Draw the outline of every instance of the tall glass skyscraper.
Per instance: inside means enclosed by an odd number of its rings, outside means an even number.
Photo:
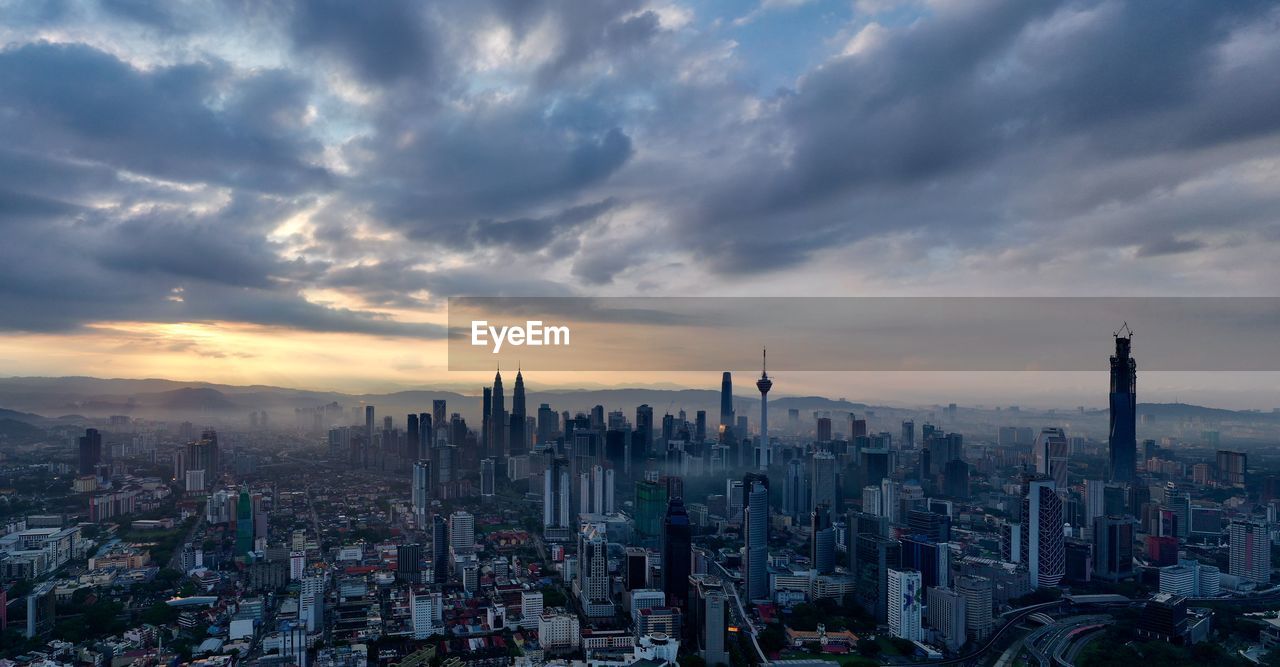
[[[747,498],[744,511],[744,535],[745,551],[743,558],[746,591],[748,600],[768,599],[769,594],[767,534],[768,524],[768,487],[763,481],[751,480],[745,493]]]
[[[1109,446],[1110,479],[1114,482],[1131,483],[1135,478],[1136,438],[1136,361],[1130,356],[1132,333],[1127,326],[1121,331],[1128,333],[1126,337],[1117,333],[1115,337],[1115,353],[1110,359],[1110,376],[1111,380]]]
[[[688,611],[689,577],[692,568],[691,531],[690,519],[681,497],[671,498],[663,520],[662,533],[662,558],[663,590],[668,606],[679,607],[684,613]]]

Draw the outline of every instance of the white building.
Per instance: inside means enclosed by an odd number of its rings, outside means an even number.
[[[888,620],[891,633],[896,637],[912,641],[919,641],[923,639],[921,624],[921,577],[919,572],[889,569],[887,574],[888,586]]]
[[[443,633],[443,628],[439,621],[442,616],[442,601],[439,593],[418,593],[414,591],[411,595],[410,604],[414,639],[420,640],[429,638],[433,635]]]
[[[930,587],[928,591],[928,624],[935,631],[939,642],[952,651],[958,650],[966,642],[965,613],[965,598],[949,588],[941,587]]]
[[[544,613],[539,620],[538,627],[539,644],[547,650],[570,649],[579,647],[581,635],[578,618],[575,614],[559,613]]]
[[[321,632],[324,628],[324,611],[326,580],[323,576],[310,576],[302,579],[299,606],[299,621],[305,624],[306,631],[310,633]]]
[[[464,511],[458,511],[450,515],[449,522],[449,542],[452,553],[456,556],[475,554],[475,532],[473,515]]]
[[[538,627],[544,608],[544,602],[543,593],[536,591],[522,591],[521,606],[522,619],[520,627],[527,629],[533,629]]]
[[[630,592],[631,602],[630,609],[631,619],[638,619],[640,610],[666,606],[666,601],[665,594],[662,590],[654,589],[635,589]]]
[[[1220,594],[1220,584],[1221,573],[1217,567],[1202,564],[1193,560],[1185,560],[1176,565],[1159,568],[1159,592],[1170,593],[1185,597],[1215,597]]]

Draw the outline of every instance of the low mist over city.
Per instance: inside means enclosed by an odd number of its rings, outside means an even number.
[[[0,0],[0,667],[1280,667],[1280,6],[1273,0],[322,0]]]

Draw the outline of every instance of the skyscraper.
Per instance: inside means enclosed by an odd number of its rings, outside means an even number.
[[[690,519],[681,497],[671,498],[663,521],[662,536],[662,561],[663,589],[667,605],[680,608],[684,613],[688,608],[689,582],[692,560]]]
[[[480,442],[480,450],[482,456],[492,456],[492,434],[494,427],[492,421],[492,387],[484,387],[482,390],[482,406]]]
[[[411,461],[416,460],[419,437],[419,418],[417,413],[409,413],[407,416],[406,429],[406,435],[403,448],[401,455],[404,461]]]
[[[608,617],[613,615],[614,609],[609,593],[609,576],[607,562],[607,544],[604,524],[594,523],[585,523],[580,530],[578,545],[578,574],[574,583],[577,587],[582,610],[589,617]]]
[[[490,455],[496,458],[504,458],[506,453],[507,415],[502,381],[500,369],[495,375],[492,391],[490,422]]]
[[[1058,488],[1067,488],[1068,443],[1063,429],[1055,427],[1047,427],[1042,429],[1033,446],[1033,457],[1037,473],[1053,479]]]
[[[571,513],[569,464],[567,459],[563,457],[550,456],[544,476],[544,516],[543,521],[544,531],[557,533],[570,528]]]
[[[901,425],[901,449],[906,450],[913,450],[915,447],[915,422],[912,420],[904,420]]]
[[[886,622],[888,618],[888,597],[887,580],[889,569],[901,568],[901,545],[897,540],[873,534],[858,534],[855,547],[855,595],[859,604],[880,622]]]
[[[720,426],[724,429],[729,429],[733,428],[735,423],[732,396],[732,379],[731,372],[725,371],[722,376],[720,403]]]
[[[1028,569],[1031,588],[1057,586],[1065,574],[1065,554],[1063,505],[1052,480],[1034,480],[1029,482],[1027,494],[1023,501],[1022,559]]]
[[[427,517],[432,495],[432,478],[430,461],[416,461],[413,466],[413,473],[411,493],[411,499],[416,523],[420,530],[427,526]]]
[[[807,507],[811,508],[823,503],[834,508],[837,504],[837,497],[838,485],[836,477],[839,467],[835,456],[829,452],[819,451],[813,453],[810,462],[810,473],[807,479],[810,489]]]
[[[1132,520],[1121,516],[1100,516],[1094,519],[1093,528],[1093,572],[1097,577],[1110,581],[1116,581],[1133,576],[1133,545],[1134,541]]]
[[[517,375],[515,381],[510,422],[508,445],[508,455],[516,455],[524,453],[527,448],[526,421],[526,399],[524,382],[521,370],[518,368]]]
[[[797,457],[791,459],[787,462],[783,484],[782,512],[794,520],[799,521],[809,512],[809,477],[805,475],[803,460]]]
[[[97,429],[89,428],[78,440],[78,471],[80,475],[89,475],[96,474],[96,467],[101,462],[102,442],[101,434]]]
[[[481,460],[481,497],[491,497],[495,495],[496,478],[495,467],[496,469],[494,458],[486,458]]]
[[[430,413],[423,412],[418,414],[419,426],[419,440],[416,446],[416,460],[429,460],[430,456],[430,450],[434,444],[434,419]]]
[[[434,399],[432,406],[432,418],[436,440],[432,444],[434,447],[440,440],[447,440],[449,435],[447,426],[449,422],[446,410],[446,401],[442,399]]]
[[[433,583],[439,585],[447,582],[450,570],[449,557],[449,544],[448,523],[442,515],[436,513],[432,519],[432,563]]]
[[[820,574],[829,574],[835,571],[836,547],[836,541],[835,532],[831,522],[829,504],[823,503],[815,505],[811,513],[810,526],[811,530],[810,545],[810,559],[815,570]]]
[[[747,499],[744,505],[744,543],[743,566],[747,597],[751,601],[767,599],[769,595],[767,534],[769,517],[768,496],[768,486],[757,478],[749,481],[744,480],[744,490]]]
[[[462,556],[475,554],[475,526],[473,514],[463,511],[456,511],[449,516],[449,546],[452,554]]]
[[[912,641],[918,641],[923,639],[921,624],[921,581],[919,572],[907,570],[889,569],[887,575],[888,597],[888,622],[891,634],[896,637]]]
[[[375,419],[375,407],[372,405],[365,405],[365,436],[364,445],[367,458],[367,453],[370,449],[374,441]]]
[[[1262,585],[1269,582],[1271,574],[1271,557],[1268,526],[1263,522],[1250,519],[1232,520],[1228,527],[1229,545],[1229,574]]]
[[[1127,483],[1134,481],[1136,461],[1136,362],[1130,355],[1133,334],[1126,324],[1115,336],[1115,353],[1110,359],[1110,414],[1109,445],[1110,477],[1112,481]],[[1122,332],[1129,334],[1122,336]]]
[[[928,625],[937,631],[948,650],[956,651],[966,642],[965,619],[965,598],[948,587],[927,588],[928,610]]]
[[[254,536],[254,509],[252,499],[247,488],[242,488],[237,499],[236,508],[236,556],[241,557],[247,556],[253,550]]]
[[[773,384],[771,379],[767,375],[767,351],[762,351],[762,376],[755,382],[761,396],[760,434],[757,449],[757,468],[763,471],[768,469],[772,462],[772,450],[770,444],[768,432],[768,409],[767,396]]]
[[[955,591],[964,598],[965,616],[965,627],[968,635],[975,639],[985,638],[992,631],[993,586],[989,578],[977,576],[958,576],[955,582]]]

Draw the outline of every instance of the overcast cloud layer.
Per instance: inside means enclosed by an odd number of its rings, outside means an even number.
[[[1012,294],[1138,295],[1277,294],[1280,203],[1280,9],[1275,2],[1051,0],[708,4],[659,1],[274,2],[0,1],[0,331],[70,331],[98,321],[227,321],[379,335],[439,337],[442,330],[410,314],[440,308],[451,295]]]

